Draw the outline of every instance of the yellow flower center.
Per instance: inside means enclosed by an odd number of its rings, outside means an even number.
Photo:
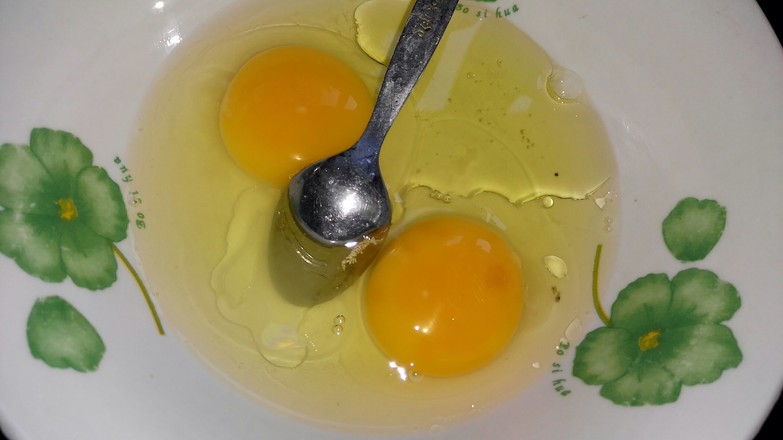
[[[657,348],[659,345],[659,339],[661,332],[656,330],[655,331],[651,331],[640,337],[638,341],[638,345],[642,351],[647,351],[651,349]]]
[[[72,199],[69,198],[65,199],[60,199],[56,201],[59,207],[59,216],[62,220],[67,221],[73,221],[78,217],[78,213],[75,205]]]

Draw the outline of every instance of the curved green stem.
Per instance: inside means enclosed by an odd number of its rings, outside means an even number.
[[[592,295],[594,306],[599,317],[606,326],[611,326],[612,324],[610,319],[604,310],[600,302],[598,291],[598,278],[602,248],[602,244],[598,244],[596,248],[592,278]]]
[[[157,327],[158,332],[161,336],[165,335],[161,321],[155,307],[147,290],[139,275],[121,251],[117,247],[113,242],[112,244],[112,248],[114,252],[119,258],[130,273],[139,287]]]

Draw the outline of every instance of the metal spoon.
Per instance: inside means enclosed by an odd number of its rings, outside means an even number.
[[[277,289],[292,302],[305,305],[318,303],[330,299],[350,285],[371,263],[387,234],[391,219],[391,206],[379,165],[380,148],[392,124],[435,50],[456,7],[458,0],[416,0],[390,60],[371,118],[362,136],[350,149],[309,166],[294,176],[279,203],[270,242],[270,269]]]

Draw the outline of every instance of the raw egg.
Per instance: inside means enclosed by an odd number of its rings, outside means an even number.
[[[562,70],[508,18],[481,10],[482,3],[468,0],[457,10],[436,53],[387,136],[379,160],[394,206],[393,223],[382,255],[358,282],[333,299],[309,308],[289,303],[276,289],[268,249],[274,210],[289,177],[308,163],[350,147],[361,134],[385,69],[382,63],[398,26],[378,24],[404,15],[408,0],[293,0],[289,2],[246,2],[181,42],[141,111],[138,134],[129,150],[136,203],[129,212],[143,216],[145,227],[132,233],[143,273],[163,312],[165,325],[227,382],[268,410],[338,430],[391,433],[427,430],[436,425],[444,429],[510,401],[524,401],[524,393],[549,375],[562,338],[577,338],[582,321],[595,316],[590,289],[595,245],[602,242],[601,280],[609,275],[619,221],[613,152],[601,122],[580,89],[561,97],[550,83]]]
[[[282,46],[263,51],[251,58],[236,74],[228,87],[220,109],[220,131],[226,147],[237,164],[253,177],[278,187],[284,187],[292,175],[308,165],[349,148],[360,136],[369,119],[372,108],[372,100],[364,83],[357,73],[340,60],[316,49],[298,46]]]
[[[382,350],[398,365],[408,366],[413,371],[426,376],[450,376],[468,373],[482,367],[493,359],[505,348],[517,329],[522,311],[524,286],[519,258],[501,236],[486,224],[465,218],[445,216],[424,220],[410,226],[386,247],[370,274],[366,287],[364,309],[369,331]]]

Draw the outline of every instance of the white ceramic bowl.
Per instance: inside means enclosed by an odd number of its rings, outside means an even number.
[[[688,340],[696,344],[671,359],[671,371],[678,371],[677,362],[712,362],[684,379],[662,381],[641,373],[638,380],[664,394],[672,383],[683,385],[679,395],[640,406],[615,405],[608,397],[621,395],[616,379],[594,374],[595,385],[574,376],[574,362],[590,362],[589,345],[605,347],[603,340],[584,338],[563,349],[561,367],[551,366],[545,378],[504,405],[451,429],[412,434],[405,438],[748,438],[758,429],[782,387],[783,352],[776,347],[782,335],[783,198],[777,193],[783,186],[783,51],[755,2],[734,0],[574,2],[543,0],[464,0],[463,7],[501,12],[543,47],[555,61],[579,73],[610,134],[620,170],[622,217],[617,262],[606,289],[607,307],[633,280],[654,272],[672,277],[690,268],[707,271],[735,287],[741,302],[724,289],[717,289],[710,331]],[[9,178],[18,163],[0,155],[0,203],[6,211],[0,238],[0,343],[0,425],[12,439],[265,438],[339,438],[359,436],[300,423],[263,409],[220,380],[172,329],[164,338],[156,333],[130,272],[119,269],[117,282],[101,294],[92,294],[70,282],[47,282],[29,274],[11,257],[21,255],[13,243],[26,231],[9,214],[24,189]],[[129,174],[122,167],[143,99],[168,56],[231,3],[199,0],[76,1],[0,2],[0,143],[28,144],[32,127],[59,128],[76,134],[92,149],[94,164],[108,171],[108,178],[120,183]],[[662,222],[680,200],[691,197],[716,200],[726,211],[726,222],[716,246],[702,259],[683,263],[673,256],[661,239]],[[86,317],[105,345],[105,353],[90,335],[80,336],[85,352],[64,359],[64,368],[52,368],[41,318],[59,332],[85,331],[85,326],[61,300],[42,300],[58,296]],[[119,240],[117,247],[143,270],[144,262],[133,259],[131,241]],[[584,327],[588,332],[605,326],[597,316]],[[728,329],[733,341],[715,335]]]

